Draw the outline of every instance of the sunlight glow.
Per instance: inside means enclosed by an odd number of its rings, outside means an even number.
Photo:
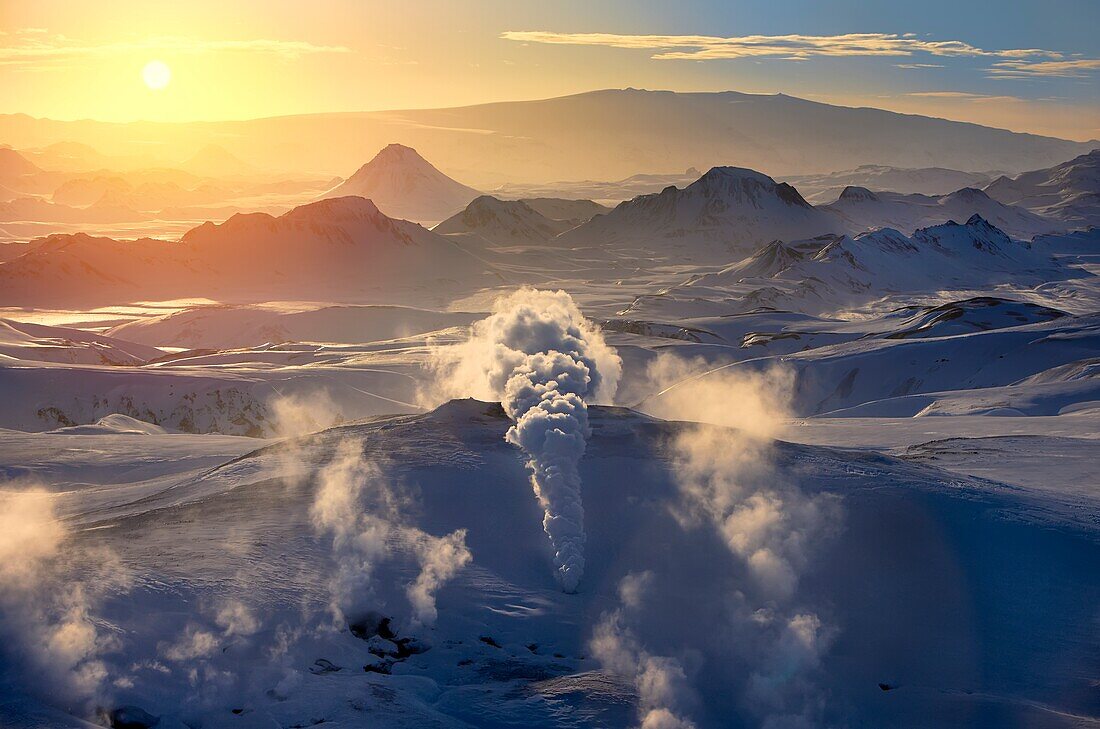
[[[159,60],[150,60],[144,67],[142,71],[142,77],[146,85],[153,90],[160,90],[166,87],[169,83],[171,79],[171,69],[163,62]]]

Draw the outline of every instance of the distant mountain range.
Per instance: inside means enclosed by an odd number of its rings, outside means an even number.
[[[1008,205],[993,199],[984,191],[967,187],[945,195],[902,194],[891,192],[873,192],[863,187],[846,187],[836,201],[820,208],[839,215],[850,224],[850,229],[858,232],[888,227],[911,233],[917,229],[943,223],[949,220],[965,220],[976,214],[1017,239],[1030,240],[1033,236],[1064,230],[1066,226],[1061,222],[1045,218],[1022,207]]]
[[[1016,241],[976,214],[962,224],[952,222],[920,229],[908,236],[889,227],[858,235],[828,235],[788,244],[774,242],[747,259],[720,272],[693,277],[666,294],[667,302],[653,296],[639,302],[642,311],[652,312],[666,306],[675,306],[675,300],[707,296],[707,288],[716,295],[739,296],[739,308],[747,312],[763,306],[785,311],[822,312],[862,306],[887,294],[979,290],[1007,282],[1030,285],[1062,279],[1068,275],[1047,253],[1033,249],[1029,244]]]
[[[882,165],[863,165],[855,169],[819,175],[802,175],[786,176],[781,179],[795,186],[809,202],[816,204],[834,202],[846,187],[862,187],[878,191],[889,191],[906,194],[942,195],[967,187],[982,188],[993,179],[996,174],[980,172],[967,172],[956,169],[940,168],[901,168]]]
[[[685,93],[623,89],[591,92],[538,101],[504,102],[455,108],[291,116],[243,121],[164,124],[45,120],[17,114],[0,116],[0,140],[17,148],[42,147],[61,141],[80,142],[111,156],[147,153],[153,141],[198,148],[232,138],[235,156],[268,168],[346,174],[347,159],[365,158],[392,141],[415,147],[447,174],[479,188],[490,189],[506,182],[621,179],[635,174],[729,165],[761,170],[773,176],[826,173],[865,164],[907,168],[947,168],[968,171],[1002,170],[1010,174],[1057,164],[1100,145],[1011,132],[972,124],[874,109],[836,106],[782,95],[758,95],[735,92]]]
[[[856,234],[889,227],[908,235],[921,228],[966,220],[976,215],[1018,240],[1027,241],[1037,236],[1100,224],[1100,154],[1099,150],[1046,170],[1025,173],[1015,180],[1002,177],[983,190],[968,186],[942,195],[909,194],[851,186],[845,187],[835,201],[814,207],[794,187],[751,169],[718,166],[682,187],[668,185],[661,192],[636,196],[612,209],[566,225],[543,216],[526,203],[482,196],[460,213],[436,227],[436,233],[475,234],[490,243],[500,245],[543,243],[562,250],[577,248],[628,251],[669,261],[714,264],[734,262],[773,241],[793,241],[828,234]],[[869,177],[900,180],[921,178],[917,170],[888,172],[887,168],[864,169]],[[952,177],[952,170],[938,170],[935,176],[942,181]],[[1028,203],[1032,208],[999,200],[995,195]]]
[[[403,289],[440,290],[460,283],[467,286],[481,281],[487,267],[446,239],[413,223],[384,216],[370,200],[345,196],[304,205],[276,218],[264,213],[236,214],[222,224],[206,223],[187,232],[178,242],[155,240],[122,241],[79,234],[53,235],[30,243],[26,253],[0,263],[0,304],[87,304],[191,296],[220,296],[235,300],[270,300],[288,297],[313,298],[320,296],[349,298]]]
[[[265,213],[236,214],[221,224],[207,222],[186,232],[178,242],[113,240],[80,234],[43,237],[0,263],[0,305],[112,303],[142,299],[221,295],[245,302],[283,297],[312,298],[320,290],[331,300],[359,301],[372,291],[470,289],[502,281],[494,272],[512,268],[503,249],[522,246],[572,258],[574,250],[608,272],[624,261],[643,267],[694,264],[727,268],[697,278],[690,285],[733,286],[753,277],[779,282],[745,294],[746,302],[757,305],[836,304],[836,291],[849,298],[863,292],[915,290],[906,276],[918,276],[924,286],[943,285],[960,277],[978,287],[988,282],[981,275],[1045,270],[1024,240],[1100,222],[1089,201],[1096,201],[1100,153],[1085,154],[1065,164],[992,183],[988,190],[1025,202],[1048,215],[997,200],[985,191],[967,187],[939,197],[849,187],[831,205],[813,206],[792,186],[751,169],[715,166],[690,184],[636,197],[609,210],[588,200],[554,199],[506,200],[480,195],[446,176],[410,148],[392,144],[320,200],[276,217]],[[97,200],[86,208],[73,208],[28,197],[0,206],[0,219],[22,215],[125,216],[126,188],[99,178],[63,185],[54,196],[74,201]],[[961,234],[986,254],[976,258],[944,253]],[[431,230],[393,215],[433,217],[457,206],[461,209]],[[362,196],[329,197],[353,189],[389,200],[390,215]],[[150,195],[179,189],[168,179],[147,182]],[[15,180],[28,168],[7,154]],[[1075,220],[1049,214],[1076,206]],[[864,272],[878,268],[889,273],[865,279]]]

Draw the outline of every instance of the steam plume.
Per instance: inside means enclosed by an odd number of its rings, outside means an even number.
[[[415,582],[408,586],[406,593],[413,608],[415,621],[425,625],[433,625],[437,617],[435,594],[441,586],[451,579],[459,570],[471,561],[472,556],[465,544],[466,529],[459,529],[449,535],[442,537],[425,535],[418,541],[415,550],[422,569]]]
[[[279,394],[268,402],[268,406],[271,434],[282,437],[303,435],[321,430],[343,422],[344,418],[336,404],[326,390],[317,390],[312,392],[285,395]]]
[[[810,497],[781,479],[774,468],[772,439],[782,432],[783,422],[789,415],[789,398],[794,386],[791,371],[778,367],[762,372],[747,372],[733,369],[705,370],[703,364],[667,356],[658,358],[650,367],[649,376],[661,393],[645,402],[646,410],[662,417],[728,426],[723,428],[699,427],[683,429],[672,445],[677,475],[684,502],[680,516],[683,522],[701,518],[712,522],[732,552],[744,561],[765,598],[784,601],[792,596],[807,556],[806,543],[825,534],[836,504],[822,496]]]
[[[380,468],[363,458],[361,447],[350,441],[343,441],[338,447],[332,461],[319,473],[319,484],[311,512],[311,518],[316,531],[332,536],[334,556],[337,562],[337,573],[332,583],[334,613],[339,620],[350,610],[358,609],[370,592],[372,575],[375,567],[388,553],[387,540],[390,534],[390,522],[383,516],[366,511],[363,501],[372,496],[383,513],[394,511],[392,494],[385,488]]]
[[[817,615],[799,606],[798,581],[815,543],[827,537],[840,516],[835,498],[808,494],[784,479],[775,466],[774,438],[782,432],[793,387],[793,373],[781,367],[755,372],[734,368],[712,369],[703,364],[664,356],[652,363],[649,372],[654,389],[660,392],[643,403],[647,411],[660,416],[726,427],[695,426],[682,429],[671,445],[682,499],[677,515],[682,523],[709,522],[731,551],[745,565],[756,591],[745,591],[763,607],[737,618],[761,651],[745,697],[748,710],[761,715],[764,727],[817,726],[822,700],[810,677],[831,641],[832,630]]]
[[[435,596],[439,589],[473,559],[465,544],[466,530],[461,529],[442,537],[437,537],[403,524],[402,513],[407,505],[387,483],[379,466],[363,457],[361,445],[346,439],[338,445],[333,459],[319,474],[319,486],[310,512],[314,527],[320,533],[331,535],[337,573],[332,582],[333,614],[341,622],[348,614],[362,611],[373,594],[373,571],[391,553],[390,542],[407,538],[420,566],[418,577],[406,587],[406,595],[413,610],[413,621],[423,625],[433,625],[438,615]]]
[[[604,341],[599,331],[587,322],[569,294],[523,288],[495,302],[491,316],[474,324],[468,342],[437,350],[432,365],[437,374],[436,394],[499,400],[513,423],[506,436],[507,441],[522,448],[527,455],[532,487],[544,511],[543,526],[554,548],[556,573],[563,590],[574,593],[583,574],[585,533],[578,467],[590,433],[586,403],[611,400],[621,372],[621,359]]]
[[[619,585],[621,607],[604,614],[594,633],[590,646],[593,655],[607,670],[631,680],[637,692],[641,729],[694,729],[694,723],[683,717],[684,706],[691,703],[693,697],[684,671],[679,661],[670,657],[652,655],[646,651],[628,625],[629,614],[638,610],[651,577],[650,573],[628,574]]]
[[[109,671],[102,657],[116,642],[111,635],[103,633],[93,617],[97,607],[112,589],[124,587],[128,578],[113,555],[107,551],[75,552],[68,529],[56,516],[50,494],[37,488],[0,492],[0,663],[11,669],[19,665],[20,677],[30,689],[49,687],[50,698],[78,704],[98,699]],[[84,711],[91,711],[91,703],[84,703]]]

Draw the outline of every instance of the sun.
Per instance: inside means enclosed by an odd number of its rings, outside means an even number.
[[[142,71],[142,77],[146,85],[153,90],[160,90],[166,87],[169,83],[171,79],[171,70],[168,65],[159,60],[150,60],[144,67]]]

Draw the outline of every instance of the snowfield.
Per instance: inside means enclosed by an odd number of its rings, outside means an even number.
[[[997,724],[1065,726],[1098,710],[1086,667],[1096,649],[1097,558],[1096,492],[1075,494],[943,471],[926,450],[900,459],[873,453],[780,443],[770,446],[765,492],[782,483],[788,500],[828,505],[828,529],[785,517],[808,537],[795,591],[777,598],[707,521],[682,523],[674,516],[683,496],[675,440],[699,426],[659,421],[622,409],[592,409],[592,438],[582,466],[589,550],[584,588],[572,595],[561,593],[547,568],[550,556],[520,458],[503,438],[510,422],[494,404],[459,400],[423,416],[384,418],[246,452],[238,439],[180,444],[192,456],[167,475],[149,469],[105,484],[69,482],[51,498],[74,530],[74,546],[86,553],[109,548],[132,581],[103,595],[98,617],[120,645],[102,655],[114,684],[104,689],[116,706],[134,706],[162,719],[158,726],[307,725],[315,722],[404,726],[548,726],[629,725],[639,692],[631,678],[607,672],[593,652],[592,629],[621,606],[621,582],[644,573],[646,587],[622,618],[649,654],[676,657],[690,686],[679,699],[699,725],[753,724],[771,718],[897,726]],[[385,554],[370,577],[370,597],[344,625],[330,621],[328,573],[336,567],[328,540],[315,534],[309,515],[328,464],[347,443],[363,457],[382,464],[384,479],[400,498],[400,525],[385,539]],[[416,541],[462,529],[473,560],[435,595],[439,618],[432,627],[417,624],[405,590],[419,575]],[[34,691],[4,702],[7,726],[81,726]],[[182,437],[117,433],[113,435],[33,434],[28,445],[52,439],[84,441],[121,462],[147,450],[143,439]]]

